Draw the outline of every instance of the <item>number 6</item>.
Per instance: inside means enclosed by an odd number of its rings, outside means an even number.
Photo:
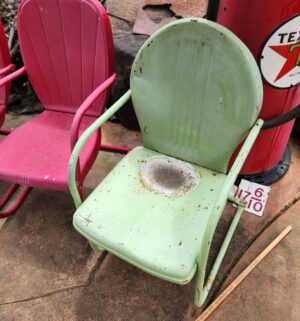
[[[254,193],[257,198],[258,196],[258,198],[262,197],[263,193],[263,189],[261,188],[257,188]]]

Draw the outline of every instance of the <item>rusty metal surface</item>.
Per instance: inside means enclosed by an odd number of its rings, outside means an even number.
[[[191,165],[182,161],[173,158],[167,157],[160,157],[155,156],[146,162],[141,168],[141,178],[144,186],[154,192],[168,196],[181,196],[185,194],[197,186],[199,182],[200,178],[199,174],[195,171]]]
[[[206,13],[208,0],[146,0],[139,5],[136,21],[133,28],[133,32],[139,34],[143,34],[150,35],[157,30],[163,26],[178,18],[185,17],[203,17]]]

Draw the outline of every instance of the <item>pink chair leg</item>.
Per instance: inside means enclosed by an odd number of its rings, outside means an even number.
[[[106,144],[101,144],[100,149],[101,150],[113,152],[122,153],[126,154],[131,151],[131,148],[119,146],[108,145]]]
[[[31,190],[33,188],[26,186],[21,186],[21,190],[22,189],[20,193],[14,202],[12,206],[5,211],[4,212],[0,212],[0,219],[7,217],[13,214],[21,205]],[[12,196],[16,191],[20,185],[16,184],[14,184],[10,186],[10,187],[4,195],[0,201],[0,208],[1,208],[6,205],[6,204]]]
[[[0,209],[2,208],[14,193],[18,187],[18,184],[12,184],[3,196],[0,201]]]

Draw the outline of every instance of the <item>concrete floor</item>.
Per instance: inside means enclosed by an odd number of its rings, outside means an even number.
[[[34,189],[17,213],[8,219],[0,220],[0,309],[0,321],[34,321],[38,320],[71,321],[193,321],[200,315],[202,309],[197,309],[192,305],[194,281],[185,286],[178,286],[155,278],[106,253],[94,253],[85,240],[72,228],[72,216],[75,209],[70,195],[60,192],[39,190]],[[292,139],[292,163],[288,174],[280,181],[272,186],[268,203],[263,218],[244,213],[221,267],[212,291],[211,300],[234,279],[277,235],[288,224],[293,225],[293,231],[251,274],[208,320],[223,321],[265,321],[300,320],[299,300],[300,296],[299,274],[300,266],[300,225],[298,217],[300,209],[300,144]],[[89,194],[96,185],[123,156],[115,154],[100,152],[98,158],[85,182],[85,195]],[[142,0],[107,0],[108,11],[114,27],[120,22],[127,21],[130,25],[134,24],[138,5]],[[104,142],[134,147],[142,143],[139,132],[128,131],[118,124],[109,123],[104,127],[103,136]],[[211,251],[209,267],[213,261],[234,212],[232,206],[228,205],[217,229]],[[5,128],[15,128],[33,116],[6,116]],[[0,181],[0,196],[8,185]]]
[[[96,321],[106,320],[117,321],[153,320],[172,321],[181,320],[192,321],[201,313],[201,309],[196,309],[192,306],[194,281],[183,287],[160,280],[140,271],[110,254],[93,252],[85,240],[72,228],[72,217],[74,206],[70,196],[66,193],[34,189],[16,214],[9,218],[1,221],[0,238],[1,245],[0,252],[0,321],[62,320],[75,321],[87,320]],[[294,231],[252,274],[209,320],[235,321],[286,320],[298,321],[300,317],[298,302],[300,298],[299,283],[299,228],[298,211],[300,207],[300,178],[298,174],[300,167],[300,155],[299,144],[292,140],[292,163],[288,174],[280,181],[272,186],[268,203],[263,218],[244,213],[221,268],[213,290],[213,296],[217,295],[221,287],[241,271],[276,235],[286,224],[294,225]],[[85,183],[85,193],[88,194],[106,174],[123,156],[115,154],[100,152],[96,162]],[[142,143],[139,132],[128,131],[118,124],[108,123],[103,130],[104,142],[134,147]],[[210,255],[212,261],[223,238],[224,234],[234,212],[232,206],[228,205],[218,227]],[[13,128],[28,120],[31,116],[7,116],[4,128]],[[0,182],[0,194],[8,184]]]
[[[232,280],[258,256],[286,226],[291,225],[293,230],[240,285],[236,290],[220,307],[211,317],[209,320],[222,321],[226,320],[235,321],[245,320],[249,321],[266,320],[270,321],[287,320],[300,320],[300,306],[299,304],[300,294],[300,222],[299,218],[300,212],[300,202],[297,202],[289,208],[283,216],[270,225],[248,250],[238,263],[223,286],[223,288],[230,284]]]

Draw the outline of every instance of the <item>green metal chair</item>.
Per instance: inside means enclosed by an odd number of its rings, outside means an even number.
[[[233,33],[218,24],[202,19],[181,19],[162,28],[147,40],[138,53],[132,67],[131,76],[131,89],[84,132],[75,147],[69,164],[69,186],[77,208],[73,222],[76,230],[88,239],[92,248],[99,251],[106,250],[154,276],[179,284],[186,284],[197,274],[195,304],[200,307],[206,298],[244,208],[244,203],[234,197],[231,189],[264,121],[257,119],[262,103],[262,82],[256,62],[248,49]],[[143,135],[144,146],[135,148],[123,158],[82,204],[76,184],[76,168],[79,155],[87,139],[104,124],[131,96]],[[205,271],[210,247],[217,224],[228,200],[237,203],[237,211],[209,276],[205,279]],[[243,146],[228,173],[228,164],[234,150],[245,139]]]

